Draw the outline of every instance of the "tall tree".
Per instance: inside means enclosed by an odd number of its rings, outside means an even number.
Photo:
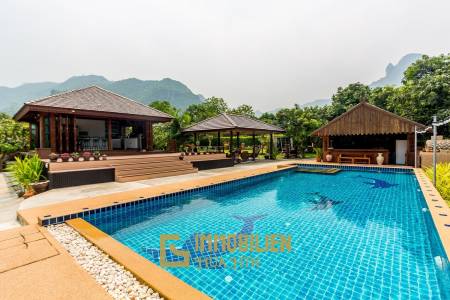
[[[215,97],[212,97],[207,99],[203,102],[199,104],[193,104],[188,107],[186,111],[190,116],[190,122],[195,123],[217,115],[226,112],[230,109],[224,99]]]
[[[243,104],[233,109],[229,109],[229,111],[227,112],[235,114],[244,115],[255,118],[256,116],[252,106],[245,104]]]
[[[174,117],[175,117],[179,114],[179,110],[176,107],[172,106],[170,102],[166,100],[157,100],[150,103],[149,106],[158,110],[166,113]]]
[[[370,94],[371,92],[370,87],[361,83],[357,82],[358,83],[353,83],[344,88],[343,87],[339,87],[336,93],[332,97],[332,102],[329,108],[329,119],[331,119],[338,116],[346,111],[351,107],[357,104],[362,100],[369,100]]]
[[[403,86],[399,87],[399,96],[391,105],[403,116],[407,117],[424,124],[429,124],[433,115],[437,115],[441,119],[445,118],[450,116],[450,55],[442,55],[433,57],[424,56],[409,67],[404,74]]]

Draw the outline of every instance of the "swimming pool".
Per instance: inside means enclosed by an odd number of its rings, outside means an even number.
[[[188,268],[166,268],[169,272],[196,288],[217,299],[293,299],[297,298],[320,299],[448,299],[450,288],[447,261],[416,179],[412,173],[383,173],[346,170],[334,175],[308,174],[287,170],[188,193],[182,193],[135,205],[91,214],[83,218],[153,262],[159,264],[159,238],[161,234],[177,234],[182,238],[176,245],[182,249],[195,233],[231,234],[241,232],[263,236],[267,234],[281,234],[291,236],[291,252],[244,253],[256,262],[254,266],[233,269],[231,265],[199,268],[193,262]],[[241,252],[219,253],[227,263],[242,256]]]

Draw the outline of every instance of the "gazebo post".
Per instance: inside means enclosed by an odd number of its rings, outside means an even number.
[[[233,131],[230,131],[230,138],[229,145],[230,155],[232,154],[233,150]]]
[[[237,132],[236,136],[237,148],[238,150],[242,150],[240,148],[240,132]]]
[[[195,131],[194,136],[194,149],[192,150],[197,149],[197,153],[198,152],[197,145],[197,134]]]
[[[271,131],[270,135],[269,154],[269,159],[273,159],[273,134]]]
[[[256,145],[255,132],[253,132],[252,137],[253,151],[252,158],[253,156],[253,161],[255,161],[255,147]]]
[[[220,152],[220,143],[221,145],[220,140],[220,131],[218,131],[217,134],[217,152]]]

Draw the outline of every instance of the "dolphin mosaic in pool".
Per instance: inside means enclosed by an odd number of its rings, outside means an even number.
[[[354,177],[357,178],[361,178],[370,180],[372,181],[368,181],[362,182],[369,185],[372,185],[372,188],[380,188],[384,189],[393,187],[398,185],[399,184],[395,184],[387,182],[387,181],[369,177],[365,177],[361,175]]]
[[[313,192],[315,193],[308,193],[308,194],[316,196],[314,198],[314,200],[309,201],[314,204],[314,208],[313,206],[312,210],[324,210],[332,207],[335,205],[342,203],[342,201],[337,201],[328,197],[324,195],[322,195],[318,192]]]
[[[207,235],[209,234],[195,233],[186,238],[181,247],[177,247],[175,249],[189,252],[190,256],[190,265],[198,265],[198,263],[204,259],[217,259],[229,252],[228,247],[222,247],[222,242],[226,243],[226,241],[217,240],[216,245],[217,249],[212,250],[208,250],[208,240],[203,240],[203,247],[197,245],[199,235]],[[250,235],[253,231],[255,222],[267,216],[264,214],[262,215],[257,215],[248,217],[238,216],[236,215],[232,217],[238,220],[244,222],[244,223],[241,229],[236,235]],[[169,248],[166,248],[166,261],[171,262],[175,262],[182,261],[184,258],[180,256],[173,254]],[[154,260],[160,260],[160,250],[153,248],[144,248],[144,251],[152,256]],[[221,268],[221,265],[213,266],[205,264],[201,267],[208,268]],[[235,239],[238,244],[240,239]],[[198,248],[202,247],[203,251]]]

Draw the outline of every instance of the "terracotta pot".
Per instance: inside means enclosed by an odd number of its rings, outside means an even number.
[[[43,181],[36,183],[31,184],[31,187],[34,191],[36,195],[37,194],[44,192],[48,189],[49,181],[47,180],[48,181]]]
[[[35,196],[35,192],[31,187],[26,191],[25,192],[23,195],[23,198],[27,199],[28,198],[33,196],[34,194]]]
[[[331,162],[332,160],[332,155],[331,154],[327,154],[326,157],[327,162]]]
[[[321,162],[322,161],[321,157],[316,157],[316,162]]]

